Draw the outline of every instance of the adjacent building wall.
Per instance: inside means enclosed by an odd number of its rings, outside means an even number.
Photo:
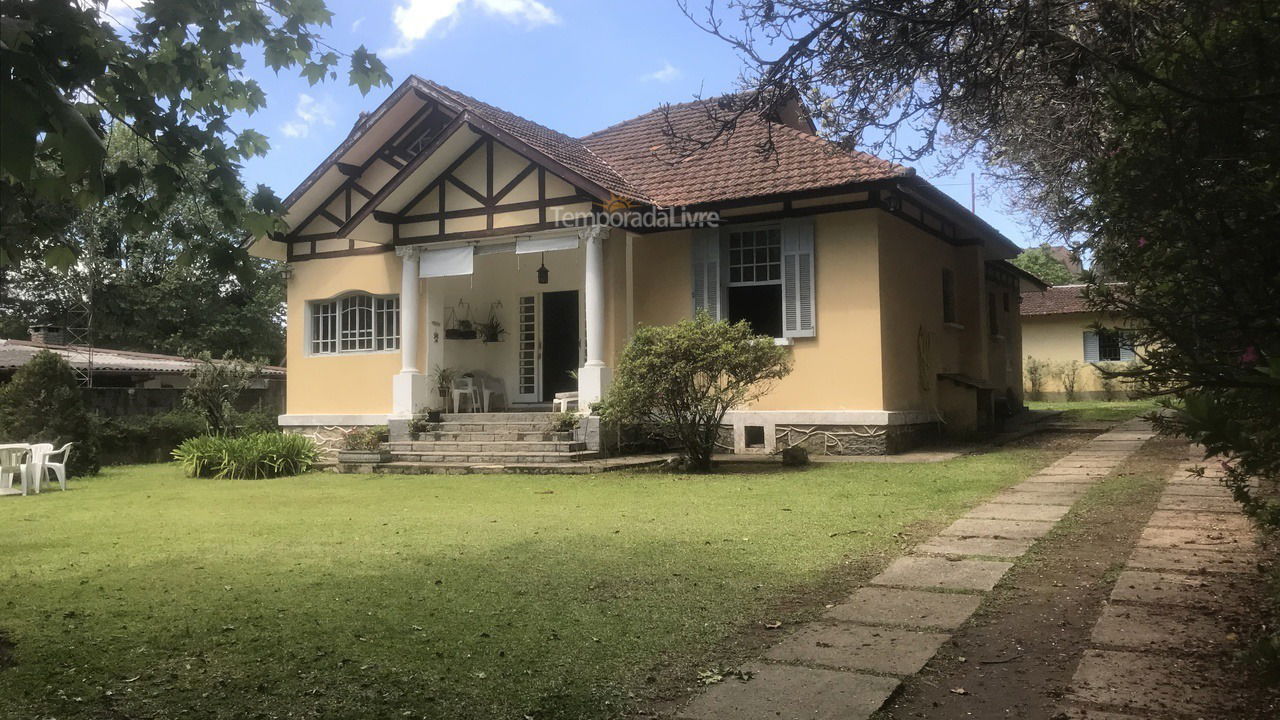
[[[1105,397],[1096,369],[1084,361],[1084,346],[1083,335],[1100,317],[1094,313],[1067,313],[1050,315],[1031,315],[1022,317],[1024,365],[1027,358],[1048,362],[1058,367],[1075,361],[1079,366],[1077,389],[1078,399],[1101,399]],[[1044,385],[1045,399],[1054,400],[1063,399],[1065,395],[1060,378],[1050,377]],[[1122,328],[1126,325],[1109,316],[1103,316],[1101,323],[1104,328]],[[1024,391],[1029,392],[1031,387],[1026,382],[1024,366]],[[1125,393],[1123,386],[1118,386],[1118,396],[1123,397]]]

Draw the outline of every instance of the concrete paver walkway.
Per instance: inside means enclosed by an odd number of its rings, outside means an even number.
[[[1134,420],[1116,427],[973,510],[907,556],[898,559],[846,601],[829,609],[822,620],[802,626],[765,654],[765,660],[750,668],[750,681],[727,680],[702,692],[677,714],[685,720],[852,720],[869,717],[891,697],[903,679],[920,670],[950,637],[950,632],[964,623],[1020,556],[1053,527],[1079,498],[1153,436],[1145,422]]]
[[[1091,636],[1092,648],[1085,653],[1075,673],[1063,718],[1168,718],[1229,717],[1231,710],[1218,705],[1219,699],[1205,687],[1226,687],[1229,682],[1222,657],[1233,649],[1230,627],[1217,611],[1224,607],[1223,598],[1235,594],[1234,586],[1258,568],[1252,527],[1217,479],[1218,472],[1201,479],[1180,468],[1173,473],[1157,507],[1116,584]]]

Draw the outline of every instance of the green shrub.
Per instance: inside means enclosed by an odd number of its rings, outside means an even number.
[[[249,410],[251,411],[235,412],[231,415],[232,433],[238,435],[246,435],[267,432],[280,432],[278,413],[261,409]]]
[[[238,437],[218,435],[204,435],[188,439],[173,451],[173,457],[182,465],[188,476],[236,479],[257,479],[299,474],[307,471],[314,465],[319,455],[317,447],[311,439],[301,435],[280,433],[257,433]]]
[[[207,351],[196,356],[198,363],[189,375],[190,382],[183,395],[183,405],[204,418],[209,434],[225,434],[235,431],[234,424],[237,413],[234,409],[235,402],[243,392],[251,387],[254,380],[261,372],[262,363],[252,363],[233,358],[229,353],[216,362]]]
[[[1062,386],[1065,398],[1068,402],[1077,400],[1077,392],[1080,370],[1082,366],[1077,360],[1071,360],[1073,361],[1061,363],[1054,369],[1053,373]]]
[[[94,418],[101,449],[100,455],[104,464],[125,464],[163,462],[171,459],[173,450],[185,440],[206,433],[205,421],[194,412],[179,409],[157,414],[108,417],[99,415]]]
[[[712,320],[703,312],[695,318],[667,326],[639,328],[625,349],[602,413],[610,423],[651,427],[678,446],[688,470],[707,473],[712,467],[711,457],[726,411],[748,405],[768,392],[772,382],[789,374],[792,365],[789,349],[777,345],[772,338],[755,335],[746,321],[733,324]]]
[[[1032,400],[1038,401],[1044,398],[1045,385],[1052,373],[1052,366],[1050,362],[1044,360],[1040,360],[1028,355],[1024,364],[1024,371],[1026,376],[1028,396]]]
[[[74,442],[68,464],[68,473],[74,475],[96,474],[99,469],[98,443],[75,371],[60,355],[43,350],[17,370],[9,382],[0,387],[0,442],[48,442],[60,447],[67,442]]]
[[[573,412],[566,411],[554,414],[550,422],[550,430],[553,432],[568,432],[576,430],[580,423],[580,418],[578,414]]]
[[[348,433],[343,439],[340,449],[356,451],[375,451],[380,449],[381,444],[389,441],[389,431],[387,426],[372,426]]]

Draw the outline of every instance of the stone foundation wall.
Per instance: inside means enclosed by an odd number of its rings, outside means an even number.
[[[346,426],[317,425],[313,426],[285,426],[280,429],[286,433],[302,435],[311,438],[319,448],[323,462],[332,463],[336,461],[336,454],[341,445],[344,438],[351,433],[367,429],[368,426]]]
[[[884,455],[901,453],[935,440],[939,437],[939,426],[935,423],[901,425],[775,425],[774,430],[774,445],[777,451],[789,447],[803,447],[812,455]]]

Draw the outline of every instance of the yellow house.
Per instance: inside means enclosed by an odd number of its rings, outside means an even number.
[[[794,352],[794,371],[757,404],[731,412],[732,450],[768,452],[794,443],[831,453],[896,453],[942,431],[968,433],[1022,406],[1019,283],[1026,275],[1007,262],[1019,248],[908,168],[825,142],[795,102],[771,117],[746,116],[732,134],[693,150],[678,151],[668,135],[709,132],[706,104],[690,103],[655,111],[576,139],[421,78],[411,77],[372,112],[363,115],[346,140],[287,198],[289,233],[256,241],[253,252],[288,262],[288,409],[279,422],[289,430],[316,433],[389,422],[395,430],[424,409],[470,410],[463,398],[436,392],[435,371],[445,367],[482,378],[496,410],[544,410],[557,394],[574,393],[585,410],[606,393],[617,358],[637,326],[671,323],[703,310],[726,320],[745,320]]]
[[[1130,331],[1126,323],[1108,314],[1100,314],[1089,309],[1082,294],[1084,284],[1070,284],[1050,287],[1024,287],[1021,308],[1023,335],[1023,347],[1028,363],[1032,361],[1047,363],[1050,371],[1041,389],[1046,399],[1062,399],[1065,395],[1062,371],[1074,365],[1077,372],[1076,399],[1102,399],[1106,397],[1095,363],[1132,363],[1137,357],[1132,345],[1125,340]],[[1124,393],[1118,383],[1116,393]]]

